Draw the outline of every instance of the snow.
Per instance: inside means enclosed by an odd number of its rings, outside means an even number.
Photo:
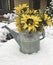
[[[15,40],[15,39],[8,40],[7,42],[0,42],[0,65],[53,65],[53,27],[51,26],[52,27],[47,26],[49,27],[45,27],[45,38],[42,40],[40,40],[40,49],[37,53],[29,54],[25,54],[21,52],[20,53],[20,48],[18,44]],[[4,29],[6,28],[2,29],[1,27],[5,25],[6,25],[11,29],[15,31],[16,30],[15,26],[15,22],[13,22],[9,24],[4,23],[0,23],[1,26],[0,27],[0,39],[3,33],[7,34],[7,32],[10,32]],[[4,37],[5,37],[5,36],[4,35]]]
[[[40,45],[40,49],[38,53],[29,54],[31,55],[21,53],[19,49],[19,45],[17,43],[14,39],[10,39],[12,40],[5,42],[7,43],[1,43],[0,50],[0,65],[22,65],[20,64],[25,65],[53,65],[53,60],[52,62],[53,58],[53,39],[52,39],[45,37],[42,41],[41,39]]]
[[[6,42],[6,35],[10,32],[6,29],[1,27],[5,26],[5,24],[4,23],[0,23],[1,24],[0,29],[0,41],[5,40]]]
[[[11,22],[15,21],[15,18],[16,14],[12,13],[6,13],[8,14],[4,14],[3,17],[5,18],[9,18],[9,22]]]

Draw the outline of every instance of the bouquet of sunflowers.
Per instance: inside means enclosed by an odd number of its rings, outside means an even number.
[[[28,5],[26,4],[22,4],[14,8],[16,11],[17,12],[15,12],[17,16],[16,17],[16,27],[19,32],[23,31],[27,32],[31,33],[30,32],[43,31],[44,27],[45,26],[49,26],[47,25],[51,26],[52,25],[52,21],[50,16],[46,13],[42,13],[42,11],[40,10],[30,10]]]

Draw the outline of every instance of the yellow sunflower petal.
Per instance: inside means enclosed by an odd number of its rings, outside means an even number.
[[[34,14],[38,13],[37,12],[37,10],[34,10]]]
[[[47,25],[50,26],[52,25],[52,22],[48,21],[47,20]]]
[[[28,32],[30,32],[32,28],[31,27],[30,25],[28,28]]]
[[[34,17],[34,21],[41,22],[42,21],[40,17],[36,16]]]
[[[38,27],[38,25],[35,25],[35,27]]]
[[[19,26],[16,28],[20,33],[22,31],[20,27]]]
[[[36,29],[33,25],[32,28],[33,33],[35,31],[36,33]]]
[[[23,27],[25,29],[28,27],[26,23]]]
[[[19,25],[20,21],[19,17],[16,17],[16,25]]]
[[[44,14],[44,20],[46,20],[48,16],[47,14]]]
[[[30,7],[26,4],[23,4],[22,7]]]

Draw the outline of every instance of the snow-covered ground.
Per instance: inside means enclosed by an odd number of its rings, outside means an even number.
[[[0,41],[0,65],[53,65],[53,39],[45,37],[41,42],[40,40],[40,49],[38,53],[29,54],[31,55],[21,53],[19,49],[19,45],[17,43],[14,39],[10,39],[12,40],[5,42],[7,43],[1,43]]]
[[[6,42],[0,42],[0,65],[53,65],[53,27],[45,27],[45,38],[44,39],[40,41],[40,49],[37,53],[29,54],[24,54],[21,52],[20,52],[18,43],[13,39],[9,40]],[[15,23],[14,22],[9,24],[1,23],[0,24],[0,30],[1,28],[0,32],[0,36],[2,36],[1,33],[3,33],[4,31],[4,33],[9,32],[7,30],[3,31],[3,29],[1,27],[5,25],[8,25],[8,27],[15,31]],[[5,32],[5,31],[6,31],[7,32]]]

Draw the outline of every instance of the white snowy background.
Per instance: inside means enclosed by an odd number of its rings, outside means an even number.
[[[0,65],[53,65],[53,27],[52,26],[50,27],[45,27],[45,38],[44,39],[40,41],[40,49],[37,53],[29,54],[24,54],[21,52],[20,52],[18,43],[14,40],[14,38],[10,40],[9,40],[6,42],[1,42],[1,40],[5,39],[4,40],[6,39],[6,34],[10,32],[4,28],[3,30],[2,26],[7,25],[10,29],[15,30],[15,22],[12,22],[9,24],[5,22],[6,23],[2,22],[3,23],[0,22]],[[10,21],[14,20],[13,19],[12,16]],[[6,13],[4,16],[5,17],[6,16],[7,17]],[[12,15],[11,13],[10,15]],[[8,15],[9,17],[9,14]]]

